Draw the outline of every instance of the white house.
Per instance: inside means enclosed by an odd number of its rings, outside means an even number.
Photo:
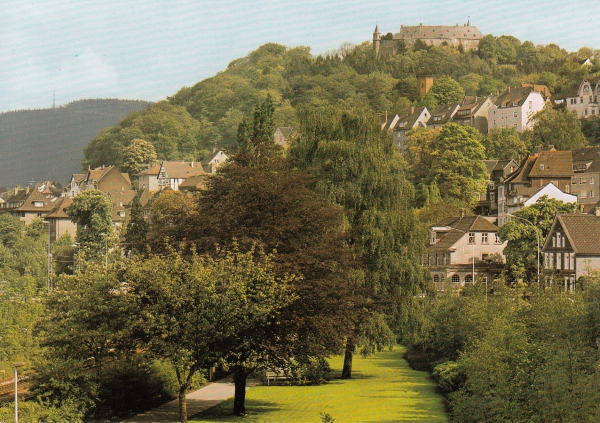
[[[579,118],[584,118],[590,116],[599,115],[598,98],[600,95],[600,77],[583,79],[577,91],[571,94],[566,97],[566,104],[567,110],[576,112]]]
[[[513,88],[509,87],[506,92],[499,96],[489,111],[488,118],[488,125],[489,129],[496,128],[504,128],[513,127],[519,132],[523,132],[532,126],[530,118],[545,107],[545,101],[542,95],[530,87],[519,87]]]
[[[407,138],[406,133],[411,130],[420,127],[427,127],[427,123],[431,116],[430,113],[425,106],[417,108],[411,107],[410,111],[406,114],[402,116],[395,116],[387,122],[383,124],[383,129],[392,131],[394,145],[401,150],[404,151],[406,147],[405,144]]]
[[[506,243],[501,240],[497,233],[498,227],[481,216],[465,216],[464,212],[458,217],[450,217],[443,220],[431,228],[430,237],[424,262],[424,266],[430,271],[432,279],[438,293],[453,289],[459,289],[478,280],[486,281],[492,281],[499,276],[503,268],[504,258],[503,251]]]

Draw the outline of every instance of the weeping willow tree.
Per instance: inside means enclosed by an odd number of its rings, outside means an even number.
[[[317,178],[315,189],[344,208],[349,243],[354,255],[353,266],[349,273],[354,291],[348,309],[353,315],[353,325],[347,332],[343,377],[351,378],[352,358],[358,346],[365,353],[393,343],[390,327],[401,305],[409,303],[422,290],[426,289],[426,274],[420,264],[424,249],[425,233],[414,212],[414,188],[406,178],[404,162],[386,132],[381,131],[377,116],[362,109],[343,110],[339,107],[327,106],[320,108],[299,108],[302,139],[292,147],[291,153],[300,167],[310,169]]]

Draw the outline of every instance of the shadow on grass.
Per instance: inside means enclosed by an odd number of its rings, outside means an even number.
[[[232,415],[233,407],[233,399],[230,399],[206,410],[189,418],[190,422],[200,421],[201,422],[229,422],[250,421],[254,421],[254,418],[259,418],[263,415],[279,411],[280,407],[276,403],[264,401],[248,399],[245,402],[247,415],[243,417],[240,417]]]

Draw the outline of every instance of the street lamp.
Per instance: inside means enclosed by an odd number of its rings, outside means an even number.
[[[80,273],[80,253],[81,243],[76,242],[70,246],[75,248],[77,248],[77,273]],[[74,272],[75,274],[75,269]]]
[[[17,362],[13,364],[14,370],[15,400],[14,412],[15,416],[15,423],[18,423],[18,374],[17,369],[18,367],[22,367],[26,364],[23,362]]]
[[[524,218],[508,213],[507,214],[508,216],[522,220],[527,223],[533,227],[536,234],[537,240],[537,279],[538,289],[540,286],[540,240],[539,233],[536,226],[530,221]]]

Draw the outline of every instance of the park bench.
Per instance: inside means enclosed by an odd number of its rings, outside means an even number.
[[[267,384],[268,385],[269,385],[272,380],[273,382],[285,380],[290,380],[290,377],[281,369],[268,369],[265,373]]]

